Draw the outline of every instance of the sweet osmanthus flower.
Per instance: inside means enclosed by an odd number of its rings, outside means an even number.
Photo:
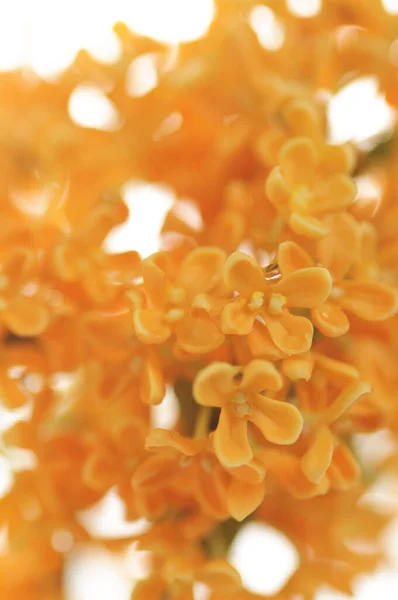
[[[322,0],[318,12],[304,17],[283,1],[215,0],[217,10],[206,36],[177,48],[137,35],[121,22],[113,27],[121,46],[115,62],[100,63],[83,50],[55,80],[45,80],[22,71],[0,73],[0,137],[2,218],[0,222],[0,420],[0,450],[14,477],[0,498],[0,600],[67,600],[66,583],[75,547],[101,545],[121,556],[134,547],[148,552],[147,576],[132,588],[132,600],[193,600],[201,586],[212,600],[259,600],[228,561],[229,547],[247,519],[272,526],[288,537],[300,555],[299,567],[272,600],[315,599],[324,585],[354,595],[356,577],[370,572],[385,560],[379,539],[393,515],[381,515],[368,498],[370,486],[397,474],[398,406],[397,390],[398,316],[397,107],[398,103],[397,46],[398,17],[387,12],[382,2]],[[344,86],[366,76],[374,77],[391,111],[390,131],[374,138],[332,143],[328,104]],[[125,193],[133,180],[168,186],[176,199],[165,217],[156,252],[141,256],[133,236],[124,252],[109,252],[109,240],[130,223]],[[129,521],[146,519],[145,533],[106,539],[96,536],[81,516],[112,493],[117,495]],[[105,130],[81,126],[69,115],[70,98],[83,85],[98,89],[115,108],[118,126]],[[138,61],[151,61],[158,82],[150,92],[139,95],[128,86]],[[280,48],[271,47],[255,24],[263,7],[281,28]],[[378,463],[366,447],[371,432],[392,441],[390,454]]]

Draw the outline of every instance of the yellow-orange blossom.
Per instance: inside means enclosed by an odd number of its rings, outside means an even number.
[[[148,575],[132,590],[132,600],[192,600],[196,582],[207,585],[210,600],[256,600],[228,559],[229,545],[246,517],[273,526],[290,538],[300,555],[299,567],[272,600],[313,599],[325,584],[350,595],[357,576],[375,568],[383,558],[378,541],[389,518],[361,500],[372,484],[385,474],[397,475],[396,450],[382,462],[366,461],[359,448],[367,434],[379,431],[397,441],[398,225],[397,199],[398,17],[388,13],[380,0],[323,0],[316,15],[298,16],[285,1],[216,0],[216,16],[205,38],[174,48],[133,34],[123,23],[115,26],[122,53],[113,64],[98,63],[84,50],[53,82],[19,71],[0,74],[1,219],[0,224],[0,400],[2,411],[15,411],[13,422],[1,435],[1,449],[7,460],[17,447],[31,452],[32,468],[15,470],[12,484],[0,499],[0,532],[7,532],[0,556],[0,600],[66,600],[65,575],[75,548],[94,543],[123,554],[134,544],[150,553]],[[390,132],[379,139],[332,145],[327,120],[329,100],[351,79],[373,75],[394,116]],[[133,250],[110,255],[105,240],[128,218],[124,184],[136,179],[169,185],[177,197],[164,221],[157,253],[145,258]],[[122,501],[128,520],[147,519],[147,531],[129,538],[103,540],[82,524],[81,511],[94,505],[112,490]],[[81,82],[103,91],[118,113],[120,127],[110,131],[78,126],[67,113],[70,96]],[[159,78],[155,88],[143,96],[126,93],[130,64],[144,56],[153,61]],[[267,6],[285,34],[280,48],[263,46],[252,27],[254,7]],[[166,396],[175,396],[179,414],[169,427],[155,427],[154,405],[162,405]],[[380,191],[377,201],[363,193],[364,180]],[[179,127],[168,128],[172,116],[178,115]],[[26,407],[28,418],[21,418],[19,408]]]

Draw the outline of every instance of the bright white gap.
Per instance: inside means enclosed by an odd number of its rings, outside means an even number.
[[[69,112],[71,117],[76,124],[84,127],[112,131],[120,128],[120,120],[117,112],[110,100],[98,89],[92,86],[83,84],[76,87],[70,98],[69,105]]]
[[[87,509],[79,512],[79,521],[92,536],[99,538],[114,538],[118,537],[122,538],[140,534],[147,530],[149,523],[143,518],[133,522],[126,521],[125,516],[125,507],[115,489],[111,489],[98,503]]]
[[[281,21],[277,18],[275,14],[270,8],[263,6],[255,6],[250,13],[249,22],[252,28],[256,34],[261,45],[266,49],[270,51],[275,51],[281,48],[285,38],[284,27]]]
[[[157,86],[158,82],[157,63],[157,54],[153,53],[147,53],[149,54],[144,54],[132,61],[127,71],[126,80],[126,90],[127,94],[136,97],[140,97],[144,96]]]
[[[384,97],[379,91],[377,77],[363,77],[350,82],[331,98],[328,109],[328,118],[331,143],[337,144],[349,141],[360,143],[376,136],[388,134],[394,125],[394,112],[386,102]]]
[[[382,0],[382,3],[386,11],[392,14],[398,14],[398,0]]]
[[[245,585],[250,592],[258,594],[273,594],[278,592],[296,570],[299,564],[298,552],[286,536],[275,529],[264,524],[256,523],[249,523],[240,529],[230,549],[229,557],[231,562],[239,572]]]
[[[188,225],[195,231],[200,231],[204,228],[204,223],[197,204],[192,200],[186,199],[188,200],[180,200],[173,206],[172,211],[175,216]]]
[[[161,404],[153,406],[151,409],[152,425],[153,428],[161,428],[170,430],[175,426],[179,415],[179,409],[178,400],[172,386],[166,386],[166,394]]]
[[[322,7],[322,0],[287,0],[287,6],[291,13],[296,16],[303,18],[309,18],[314,16],[318,14]]]
[[[75,550],[67,560],[65,568],[64,591],[66,600],[130,600],[133,584],[126,576],[120,559],[107,550],[96,547]]]
[[[135,32],[169,44],[192,41],[205,35],[214,16],[215,8],[213,0],[145,0],[145,2],[130,2],[129,6],[125,11],[125,21]]]
[[[129,216],[126,222],[116,228],[110,233],[105,241],[105,248],[109,253],[114,253],[132,250],[136,250],[145,258],[159,249],[159,237],[166,213],[173,204],[175,197],[171,189],[166,186],[155,184],[150,184],[142,181],[134,180],[124,186],[123,194],[129,209]]]

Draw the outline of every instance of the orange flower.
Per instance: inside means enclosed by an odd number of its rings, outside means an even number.
[[[259,265],[249,256],[241,252],[234,252],[226,262],[224,270],[225,281],[229,288],[239,294],[236,298],[226,304],[222,312],[222,329],[224,333],[246,335],[251,332],[257,318],[262,319],[274,344],[283,352],[289,355],[307,352],[311,347],[313,331],[312,323],[305,317],[296,315],[289,312],[288,308],[313,308],[323,303],[328,296],[331,288],[331,279],[327,270],[319,267],[299,268],[286,271],[285,265],[279,258],[284,252],[283,243],[278,253],[278,263],[282,279],[276,283],[268,280]]]
[[[312,318],[315,325],[324,335],[335,337],[343,334],[349,329],[349,322],[346,311],[366,321],[381,321],[387,319],[396,313],[398,306],[398,294],[391,286],[372,280],[368,277],[361,279],[351,279],[350,271],[357,261],[365,260],[365,255],[358,254],[360,249],[359,240],[359,230],[356,222],[350,214],[331,215],[326,221],[329,228],[329,234],[317,243],[317,255],[319,260],[330,272],[333,278],[333,287],[329,298],[325,303],[312,309]],[[313,261],[301,251],[300,258],[301,264],[309,266]],[[291,246],[291,253],[298,251]]]
[[[304,417],[304,435],[307,440],[307,447],[301,459],[301,469],[311,482],[318,483],[326,476],[330,481],[332,487],[339,489],[344,489],[351,486],[358,480],[360,473],[360,468],[352,452],[334,430],[337,422],[346,411],[362,396],[370,392],[371,388],[369,383],[360,381],[358,372],[354,368],[339,361],[326,358],[321,355],[315,355],[315,367],[311,380],[307,382],[300,382],[296,385],[301,410]],[[336,386],[339,391],[336,395],[334,390]]]
[[[300,235],[315,239],[325,236],[329,231],[328,226],[324,221],[325,215],[343,210],[353,203],[356,195],[356,187],[354,182],[347,174],[352,167],[352,156],[346,147],[324,145],[318,148],[310,138],[295,138],[284,145],[279,156],[280,166],[273,169],[268,178],[266,186],[267,195],[284,217],[293,231]]]
[[[225,257],[224,251],[210,247],[202,247],[189,252],[175,270],[166,253],[158,253],[143,261],[144,290],[148,306],[134,310],[133,318],[134,328],[138,339],[147,344],[161,344],[167,341],[174,332],[176,338],[177,348],[189,353],[206,353],[220,346],[224,340],[224,336],[221,332],[213,316],[214,305],[219,312],[217,298],[209,295],[220,284]],[[198,299],[196,309],[194,302]]]
[[[145,447],[157,454],[142,463],[133,476],[133,485],[138,493],[149,491],[159,494],[167,487],[181,495],[191,497],[198,502],[206,514],[217,519],[223,519],[230,515],[240,521],[252,513],[262,501],[265,491],[265,470],[261,462],[253,458],[247,465],[236,468],[226,469],[216,460],[209,439],[193,439],[182,436],[177,432],[154,428],[147,437]]]
[[[20,336],[33,336],[41,334],[46,328],[50,321],[50,311],[44,299],[40,285],[37,281],[39,271],[36,257],[32,249],[23,247],[14,247],[10,250],[2,250],[0,266],[0,320],[10,331]]]
[[[213,435],[213,441],[215,452],[221,463],[227,467],[236,467],[247,464],[253,457],[253,451],[249,439],[249,422],[258,428],[265,439],[274,444],[291,444],[297,440],[302,428],[302,418],[299,411],[292,405],[267,397],[262,392],[279,390],[282,386],[282,379],[276,368],[268,361],[255,360],[245,367],[236,367],[226,363],[213,363],[198,373],[194,383],[193,392],[197,402],[203,406],[217,407],[221,409],[218,425]]]

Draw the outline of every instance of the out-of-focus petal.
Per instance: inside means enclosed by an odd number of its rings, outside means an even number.
[[[238,298],[238,299],[228,302],[222,310],[221,321],[221,326],[222,330],[225,334],[240,335],[247,335],[252,329],[257,314],[249,308],[245,298]]]
[[[184,351],[194,354],[199,353],[207,353],[219,347],[224,341],[225,337],[216,324],[208,317],[200,317],[186,316],[176,328],[177,345]]]
[[[319,483],[324,476],[331,463],[334,449],[334,439],[329,427],[320,427],[316,432],[310,446],[304,455],[301,460],[301,467],[304,473],[309,480],[315,483]]]
[[[148,344],[160,344],[165,342],[171,334],[171,330],[169,326],[164,323],[163,314],[161,311],[148,309],[139,309],[134,311],[133,316],[133,323],[135,332],[138,339],[142,342]]]
[[[1,317],[3,322],[8,328],[11,331],[18,336],[25,337],[31,337],[39,335],[48,327],[50,320],[50,314],[44,304],[40,299],[32,297],[24,297],[20,296],[13,299],[9,306],[3,311]]]
[[[344,281],[339,286],[344,293],[338,299],[341,306],[361,318],[368,321],[379,321],[387,319],[396,313],[398,306],[398,293],[391,287],[385,284],[373,282]]]
[[[317,240],[328,234],[329,230],[328,226],[323,221],[316,217],[293,212],[289,218],[289,225],[294,232],[302,236]]]
[[[265,486],[264,482],[256,484],[248,484],[236,479],[231,482],[228,490],[227,505],[229,514],[237,521],[242,521],[256,510],[264,499],[265,490]]]
[[[185,290],[189,297],[193,298],[197,293],[206,293],[215,287],[220,280],[222,275],[222,269],[225,263],[226,255],[224,251],[215,247],[201,247],[192,251],[186,256],[181,265],[178,277],[178,283]]]
[[[314,143],[308,138],[294,138],[286,143],[282,149],[279,156],[280,166],[281,173],[286,184],[289,189],[299,185],[312,186],[314,180],[317,161],[317,151]]]

